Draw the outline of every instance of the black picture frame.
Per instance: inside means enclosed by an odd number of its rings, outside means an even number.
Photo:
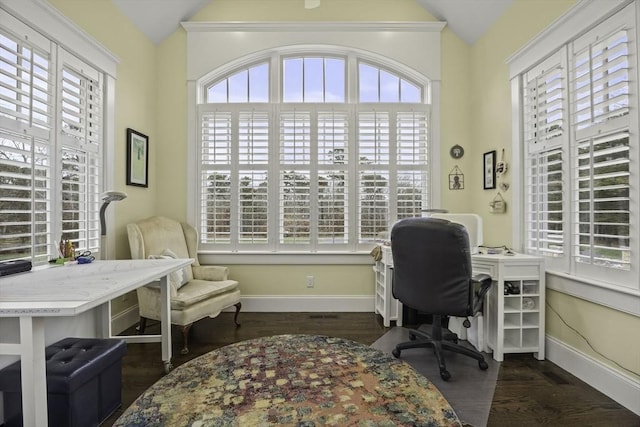
[[[127,169],[126,184],[131,186],[148,187],[148,172],[149,150],[149,140],[148,136],[129,128],[126,129],[127,153]]]
[[[483,158],[483,189],[496,189],[496,171],[495,167],[496,163],[496,151],[495,150],[484,153]]]

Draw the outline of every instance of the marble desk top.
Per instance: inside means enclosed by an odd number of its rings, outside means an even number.
[[[26,315],[37,316],[72,316],[94,308],[120,295],[124,294],[192,263],[194,259],[158,259],[156,260],[98,260],[88,264],[72,264],[45,268],[8,276],[0,278],[0,317],[17,317]]]

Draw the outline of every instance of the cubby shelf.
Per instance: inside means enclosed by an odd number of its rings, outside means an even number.
[[[515,255],[473,255],[472,260],[474,273],[486,273],[491,275],[494,282],[486,297],[485,310],[486,352],[492,352],[495,360],[502,361],[505,353],[533,353],[538,360],[544,360],[545,328],[544,318],[545,280],[543,258],[518,254]]]

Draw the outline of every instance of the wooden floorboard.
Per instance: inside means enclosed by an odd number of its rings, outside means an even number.
[[[625,426],[640,427],[640,418],[614,401],[550,362],[537,360],[528,354],[507,354],[502,362],[487,426]],[[184,356],[179,353],[181,343],[180,330],[173,327],[173,365],[178,366],[207,352],[238,341],[280,334],[305,334],[328,335],[349,339],[370,345],[389,330],[383,326],[380,317],[372,313],[240,313],[241,327],[235,328],[232,313],[223,313],[214,319],[203,319],[193,326],[190,336],[190,353]],[[102,426],[111,426],[122,412],[145,390],[164,375],[159,344],[129,344],[122,366],[122,406]],[[158,325],[148,326],[148,332],[156,334],[159,330]]]

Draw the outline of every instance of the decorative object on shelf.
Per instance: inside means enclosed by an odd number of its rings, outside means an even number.
[[[496,151],[495,150],[484,153],[483,158],[483,189],[496,189],[496,173],[495,169],[496,157]]]
[[[449,172],[449,190],[460,190],[464,189],[464,175],[457,165]]]
[[[126,184],[134,186],[148,187],[148,145],[149,141],[147,136],[127,127],[126,133],[127,137],[127,171]]]
[[[452,148],[451,146],[450,153],[451,157],[455,159],[459,159],[463,157],[464,153],[464,150],[462,146],[456,144]]]
[[[505,213],[506,211],[506,202],[502,196],[500,192],[497,193],[497,194],[492,200],[489,204],[490,208],[490,212],[496,214],[501,213]]]
[[[535,307],[535,301],[533,298],[529,297],[523,297],[522,302],[522,308],[525,310],[533,310]]]
[[[510,188],[510,184],[508,183],[503,182],[499,184],[499,187],[501,191],[505,192]]]
[[[503,149],[502,148],[501,159],[496,165],[496,174],[497,176],[501,176],[506,173],[508,169],[508,165],[504,159],[505,154],[505,150]]]

